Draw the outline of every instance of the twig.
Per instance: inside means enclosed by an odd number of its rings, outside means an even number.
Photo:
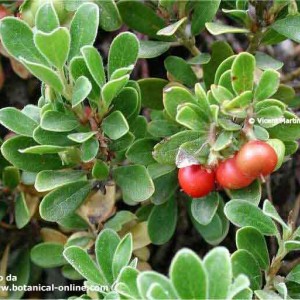
[[[271,185],[271,179],[269,175],[266,179],[266,185],[267,195],[270,202],[273,202],[272,190]]]
[[[286,83],[291,81],[299,77],[300,77],[300,67],[298,67],[298,68],[291,72],[283,76],[281,80],[282,83]]]

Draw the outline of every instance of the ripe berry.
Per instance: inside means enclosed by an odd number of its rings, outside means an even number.
[[[188,195],[194,198],[202,197],[208,194],[213,190],[215,182],[215,174],[213,171],[205,169],[200,165],[193,165],[179,169],[178,176],[179,183],[183,191]]]
[[[243,145],[237,155],[236,160],[237,166],[244,175],[250,177],[258,177],[262,175],[264,176],[268,175],[273,172],[277,164],[278,160],[277,154],[273,148],[265,142],[256,140],[254,141],[250,141]]]
[[[230,158],[220,163],[217,169],[216,173],[216,177],[218,184],[224,188],[231,189],[238,189],[246,187],[251,184],[254,179],[255,178],[246,177],[238,168],[236,162],[236,156],[232,158]]]

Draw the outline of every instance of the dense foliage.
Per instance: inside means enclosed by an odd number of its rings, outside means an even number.
[[[174,0],[164,1],[95,0],[59,1],[27,0],[22,3],[18,16],[8,16],[0,20],[0,37],[5,53],[41,82],[40,96],[37,104],[27,104],[23,108],[5,107],[0,110],[0,122],[9,132],[4,138],[1,146],[0,169],[2,176],[0,207],[0,223],[9,237],[0,246],[1,254],[0,275],[15,274],[19,285],[33,285],[43,280],[42,270],[55,267],[67,280],[83,282],[89,288],[86,294],[73,296],[88,299],[251,299],[300,299],[300,264],[296,257],[287,271],[282,272],[283,262],[291,253],[300,249],[300,229],[298,221],[300,198],[294,200],[295,204],[286,221],[272,202],[270,190],[270,174],[280,169],[297,152],[300,135],[300,120],[297,115],[295,90],[288,83],[300,74],[297,70],[281,78],[282,62],[260,51],[260,47],[273,45],[288,39],[299,43],[300,14],[295,0],[253,1],[192,1]],[[150,254],[149,244],[163,245],[173,238],[182,211],[198,234],[199,244],[215,246],[202,257],[187,248],[180,249],[172,260],[167,276],[152,270],[148,262]],[[236,54],[229,42],[218,40],[204,53],[197,48],[197,38],[205,31],[214,36],[242,34],[240,38],[249,40],[248,47]],[[138,77],[134,72],[140,60],[156,58],[164,55],[165,78]],[[94,43],[104,31],[114,32],[107,56],[101,54]],[[24,291],[5,292],[0,289],[0,298],[23,298]],[[231,234],[235,236],[235,244],[229,249],[219,245]],[[172,55],[178,46],[189,52],[188,58]],[[215,20],[217,15],[227,15],[230,25]],[[1,280],[0,287],[11,283]],[[95,286],[106,288],[99,291],[93,290]],[[268,199],[264,198],[266,186]]]

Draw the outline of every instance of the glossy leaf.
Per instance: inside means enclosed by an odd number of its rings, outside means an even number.
[[[91,189],[91,184],[87,181],[78,181],[76,182],[70,183],[60,187],[46,195],[43,199],[40,205],[40,214],[43,219],[54,222],[59,220],[73,213],[87,197]]]
[[[170,239],[174,234],[177,222],[177,216],[178,210],[176,200],[173,194],[166,202],[160,205],[155,206],[152,210],[148,220],[148,230],[149,236],[151,240],[154,244],[159,245],[163,244],[170,240]]]
[[[193,34],[194,35],[198,35],[205,27],[205,23],[211,21],[214,17],[217,12],[218,9],[221,1],[217,0],[218,1],[210,0],[208,1],[203,2],[201,1],[196,3],[195,6],[194,11],[192,15],[192,23],[191,30]]]
[[[170,268],[170,278],[175,288],[181,299],[207,299],[207,283],[208,279],[202,262],[196,254],[192,251],[188,249],[182,249],[178,251],[172,261]]]
[[[101,56],[97,49],[92,46],[85,46],[81,48],[81,52],[82,54],[87,67],[88,68],[90,73],[99,86],[101,87],[105,84],[106,80],[102,57]]]
[[[277,229],[273,221],[262,212],[259,208],[247,201],[243,200],[232,200],[225,205],[225,213],[227,217],[231,222],[237,226],[242,227],[247,226],[251,226],[257,229],[264,235],[277,235]]]
[[[255,100],[259,100],[258,101],[266,99],[270,97],[275,94],[279,86],[279,78],[280,74],[277,71],[273,70],[266,70],[262,75],[256,88],[254,96]]]
[[[108,59],[108,72],[109,78],[115,70],[122,68],[130,66],[135,64],[138,57],[139,49],[139,42],[136,36],[129,32],[125,32],[118,35],[113,41],[110,47]]]
[[[208,281],[208,297],[206,298],[213,299],[223,299],[227,297],[232,276],[232,272],[230,259],[230,255],[227,249],[223,247],[217,247],[212,250],[205,256],[203,261],[205,269],[207,273]]]
[[[31,259],[34,263],[40,267],[45,268],[51,268],[61,266],[65,264],[66,264],[66,262],[63,256],[64,245],[57,243],[52,243],[48,242],[46,243],[41,243],[34,246],[31,250]]]
[[[62,93],[64,89],[64,86],[62,81],[58,74],[48,67],[44,65],[38,63],[34,63],[24,59],[25,58],[21,57],[20,60],[31,73],[36,77],[43,82],[47,84],[55,90],[60,93]]]
[[[255,60],[253,56],[251,54],[243,52],[238,55],[235,59],[233,63],[232,68],[233,88],[237,94],[241,94],[243,92],[247,91],[252,90],[253,86],[254,74],[255,64]]]
[[[9,107],[5,107],[7,108],[2,108],[0,111],[0,123],[7,128],[12,131],[18,134],[25,136],[32,137],[34,129],[37,127],[37,123],[27,116],[22,112],[15,108]]]
[[[49,33],[37,32],[34,37],[35,44],[38,49],[50,63],[58,69],[62,69],[64,65],[67,60],[70,49],[70,36],[69,31],[65,28],[60,27]]]
[[[248,29],[244,28],[234,27],[229,25],[225,25],[220,23],[213,23],[209,22],[205,24],[207,30],[213,35],[217,35],[229,33],[248,33],[249,31]]]
[[[110,139],[115,140],[119,139],[123,136],[129,131],[129,127],[127,122],[125,118],[121,112],[119,111],[114,111],[108,116],[104,119],[102,125],[103,131]]]
[[[30,27],[23,21],[18,18],[8,17],[1,21],[0,29],[1,41],[3,45],[10,55],[18,60],[21,56],[26,60],[34,62],[40,64],[47,64],[47,62],[37,49],[34,43],[33,33]]]
[[[233,275],[235,278],[239,275],[242,274],[246,275],[249,279],[250,281],[250,285],[251,289],[255,290],[261,288],[262,282],[262,277],[259,265],[255,258],[247,250],[241,249],[243,250],[237,250],[231,257],[231,261],[232,265]]]
[[[84,172],[75,170],[68,170],[56,171],[46,170],[38,173],[35,182],[35,189],[40,192],[50,191],[50,190],[63,186],[63,185],[82,180],[84,180],[86,176],[85,176]]]
[[[76,246],[70,246],[64,250],[63,254],[65,258],[72,266],[75,270],[85,278],[91,282],[97,284],[105,284],[105,280],[103,274],[100,272],[95,263],[87,253],[82,249]]]
[[[70,28],[71,40],[71,44],[69,56],[69,61],[75,56],[80,55],[80,49],[84,46],[93,44],[95,40],[97,34],[99,23],[99,9],[96,4],[92,3],[83,3],[78,9],[75,14],[71,22]]]
[[[61,160],[58,155],[54,154],[36,155],[38,154],[23,154],[19,152],[19,148],[20,149],[27,147],[35,146],[36,144],[31,138],[19,136],[17,136],[7,140],[2,146],[1,151],[4,157],[11,163],[16,167],[26,171],[33,172],[38,172],[44,170],[54,170],[59,169],[63,166]]]
[[[154,186],[153,182],[148,173],[145,167],[141,165],[133,165],[131,166],[124,166],[116,168],[113,173],[115,179],[117,184],[121,187],[123,193],[123,197],[125,200],[137,202],[143,201],[151,197],[154,192]]]
[[[262,234],[256,229],[252,227],[243,227],[237,231],[236,240],[237,248],[246,250],[250,253],[252,254],[259,264],[261,269],[266,270],[269,266],[270,261],[269,260],[268,248],[267,247],[266,241]]]
[[[42,116],[41,125],[42,129],[58,132],[67,132],[72,130],[78,127],[79,125],[78,121],[77,120],[73,114],[67,114],[57,111],[48,111]]]

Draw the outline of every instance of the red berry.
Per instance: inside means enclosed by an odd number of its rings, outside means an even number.
[[[236,162],[238,167],[242,173],[246,176],[251,177],[258,177],[262,175],[264,176],[268,175],[273,172],[278,162],[278,158],[276,153],[274,149],[268,144],[265,142],[256,140],[254,141],[250,141],[243,145],[238,153],[236,158],[237,162]]]
[[[215,174],[213,171],[205,169],[200,165],[193,165],[179,169],[178,176],[179,183],[183,191],[188,195],[194,198],[202,197],[210,193],[214,189],[215,179]]]
[[[216,177],[218,184],[224,188],[231,189],[238,189],[246,187],[251,184],[254,179],[255,178],[246,177],[238,168],[236,162],[236,157],[233,157],[221,162],[218,167],[216,173]]]

